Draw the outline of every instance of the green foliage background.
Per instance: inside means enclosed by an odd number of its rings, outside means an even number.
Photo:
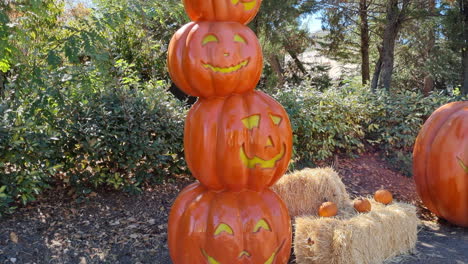
[[[174,32],[188,21],[180,0],[150,1],[124,1],[98,0],[94,9],[78,5],[68,9],[62,0],[0,2],[0,215],[13,212],[17,206],[33,201],[47,189],[61,189],[79,197],[95,190],[120,190],[133,193],[140,192],[145,185],[157,183],[176,174],[188,172],[183,159],[183,123],[188,107],[184,101],[179,101],[168,91],[169,79],[166,67],[167,46]],[[369,145],[382,150],[389,156],[410,165],[412,144],[424,120],[438,107],[445,103],[464,99],[442,91],[425,97],[406,82],[408,89],[402,89],[397,93],[371,93],[369,87],[362,87],[354,77],[336,84],[323,74],[327,69],[312,68],[321,73],[316,76],[298,73],[299,64],[284,65],[284,77],[281,81],[270,66],[276,55],[299,54],[307,49],[311,40],[304,30],[298,29],[298,19],[301,15],[315,11],[314,1],[280,1],[281,9],[274,0],[266,1],[261,12],[250,26],[258,33],[264,50],[266,65],[259,88],[267,91],[283,104],[290,116],[294,132],[294,168],[338,155],[351,155],[364,152]]]

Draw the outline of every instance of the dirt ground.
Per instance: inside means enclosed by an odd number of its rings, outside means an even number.
[[[91,193],[85,202],[79,203],[61,192],[49,192],[29,207],[21,208],[13,215],[0,220],[0,263],[117,263],[171,263],[167,247],[167,219],[172,202],[183,187],[195,180],[188,177],[181,177],[147,190],[139,196],[128,196],[121,193]],[[419,240],[416,254],[396,258],[387,262],[392,263],[468,263],[468,229],[459,228],[438,220],[422,206],[416,194],[413,180],[388,168],[386,163],[376,155],[368,154],[355,159],[339,159],[332,163],[338,171],[352,196],[370,195],[376,190],[383,187],[393,192],[395,199],[418,205],[420,218],[424,221],[418,236]]]

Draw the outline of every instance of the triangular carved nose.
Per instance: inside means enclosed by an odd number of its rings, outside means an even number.
[[[267,140],[266,147],[270,147],[271,146],[272,148],[273,144],[271,137],[269,136]]]

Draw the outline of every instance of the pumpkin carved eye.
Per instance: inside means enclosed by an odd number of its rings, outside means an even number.
[[[215,35],[211,34],[208,35],[203,38],[202,45],[206,45],[208,43],[213,42],[217,42],[219,41],[217,37]]]
[[[261,228],[268,231],[271,231],[271,229],[269,225],[264,219],[260,219],[255,226],[253,230],[254,233],[258,232]]]
[[[241,36],[237,34],[234,36],[234,42],[238,42],[240,43],[247,44],[247,41]]]
[[[248,117],[241,120],[245,127],[250,130],[250,129],[257,127],[258,129],[260,120],[260,115],[256,114]]]
[[[222,233],[223,232],[225,232],[230,235],[233,235],[234,233],[232,229],[229,225],[222,223],[220,224],[219,224],[215,231],[214,235],[216,236]]]
[[[280,124],[282,119],[281,117],[270,114],[270,117],[275,125],[279,125]]]

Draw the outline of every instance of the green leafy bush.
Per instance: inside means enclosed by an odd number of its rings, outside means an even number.
[[[350,154],[362,152],[367,145],[372,145],[384,151],[387,157],[406,173],[410,175],[411,167],[411,155],[414,142],[425,120],[439,107],[449,102],[463,100],[460,96],[451,96],[440,93],[434,93],[429,96],[425,97],[420,93],[407,91],[390,94],[384,91],[373,94],[368,87],[363,87],[354,80],[345,82],[342,87],[333,87],[322,92],[314,89],[305,83],[297,87],[287,86],[273,95],[288,111],[292,124],[294,136],[294,160],[309,162],[327,159],[338,153]]]
[[[52,147],[52,143],[56,138],[50,128],[46,123],[46,119],[50,117],[46,104],[48,104],[48,96],[46,92],[32,93],[31,97],[15,100],[11,99],[0,102],[0,215],[4,212],[11,212],[15,207],[10,205],[13,201],[18,200],[25,204],[33,200],[44,188],[48,187],[51,176],[57,168],[57,164],[51,164],[50,161],[52,160],[56,150]]]
[[[373,101],[373,118],[372,122],[376,124],[377,130],[369,132],[367,136],[368,141],[380,147],[380,149],[384,150],[386,155],[393,164],[398,164],[397,168],[408,175],[411,175],[412,159],[412,152],[415,140],[425,120],[439,107],[450,102],[462,100],[463,98],[456,96],[449,96],[442,93],[433,93],[429,96],[425,97],[419,92],[403,91],[395,94],[379,93]]]
[[[37,91],[18,95],[11,92],[0,104],[0,214],[14,210],[14,201],[20,201],[25,204],[35,199],[45,188],[54,187],[58,183],[70,188],[79,194],[88,193],[93,189],[106,188],[136,192],[143,183],[154,183],[169,175],[186,170],[182,155],[183,123],[186,109],[182,102],[175,99],[166,89],[166,83],[159,81],[141,82],[130,65],[122,61],[115,65],[121,77],[88,81],[64,80],[63,75],[53,74],[44,79],[44,83],[21,83],[30,87],[23,87],[23,91]]]
[[[368,126],[372,118],[371,112],[366,97],[368,94],[364,89],[354,90],[350,88],[331,88],[323,92],[312,89],[306,85],[302,85],[297,87],[286,87],[273,96],[285,107],[290,117],[292,124],[294,136],[294,148],[295,160],[303,160],[310,161],[327,159],[337,153],[346,153],[359,152],[364,149],[365,136],[367,131],[373,128]]]
[[[185,110],[182,104],[171,96],[160,84],[149,82],[144,86],[133,89],[122,87],[114,87],[88,98],[85,104],[70,104],[65,109],[69,114],[63,128],[64,132],[58,143],[63,148],[64,164],[64,173],[62,180],[78,188],[108,186],[116,189],[137,190],[141,183],[158,181],[163,177],[179,171],[183,167],[182,158],[182,150],[183,126]]]

